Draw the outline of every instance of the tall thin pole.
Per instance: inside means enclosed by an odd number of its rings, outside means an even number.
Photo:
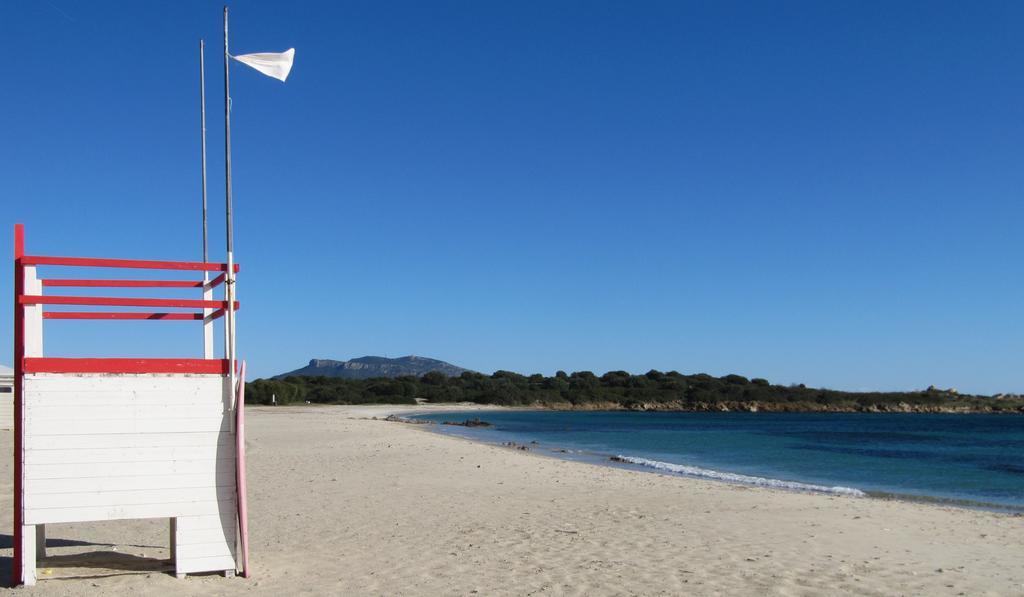
[[[206,114],[205,75],[205,41],[201,39],[199,43],[199,48],[201,123],[201,184],[202,206],[202,255],[204,264],[209,261],[208,237],[208,207],[207,184],[207,137]],[[205,359],[212,359],[214,354],[213,347],[214,331],[212,322],[205,320],[213,311],[212,309],[203,309],[204,320],[202,325],[203,341],[203,355]],[[213,290],[209,286],[210,275],[208,271],[203,271],[203,300],[213,300]]]
[[[207,212],[207,197],[206,122],[205,79],[205,41],[200,39],[199,46],[200,70],[201,133],[201,174],[202,196],[202,247],[203,263],[208,262],[208,235]],[[204,281],[208,281],[209,273],[204,271]]]
[[[228,39],[228,7],[224,6],[224,88],[225,110],[225,164],[226,216],[227,270],[225,274],[226,315],[225,319],[226,347],[226,357],[228,361],[231,395],[233,400],[236,391],[235,352],[235,284],[233,254],[232,184],[231,180],[230,105],[229,63],[230,57]]]
[[[226,223],[227,253],[230,260],[233,250],[232,209],[231,155],[230,114],[230,105],[229,62],[230,58],[228,40],[228,7],[224,6],[224,80],[225,112],[225,154],[226,214],[227,218]],[[227,275],[228,280],[233,277],[233,272],[229,271]]]

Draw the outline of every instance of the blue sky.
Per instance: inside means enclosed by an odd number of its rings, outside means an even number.
[[[297,49],[293,75],[284,85],[237,64],[232,67],[234,169],[241,351],[258,377],[296,368],[312,357],[345,359],[369,354],[435,356],[479,371],[672,370],[753,376],[844,389],[911,389],[933,385],[977,392],[1024,391],[1021,242],[1024,141],[1024,5],[1014,2],[462,2],[243,2],[232,6],[232,50],[238,53]],[[206,2],[118,3],[18,0],[0,5],[0,33],[9,52],[1,97],[0,194],[7,220],[0,239],[9,248],[13,222],[26,223],[29,253],[174,259],[200,258],[196,40],[207,38],[211,225],[215,257],[223,253],[221,4]],[[47,354],[54,356],[196,356],[198,330],[186,322],[105,323],[47,322]],[[10,313],[10,276],[0,290]],[[1,319],[0,336],[11,337],[10,317]]]

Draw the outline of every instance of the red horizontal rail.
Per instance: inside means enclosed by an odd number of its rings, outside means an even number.
[[[27,255],[20,258],[22,265],[53,265],[87,267],[122,268],[203,271],[226,271],[227,265],[223,263],[146,260],[115,259],[72,257],[38,256],[31,256]],[[240,269],[240,264],[234,264],[236,274]]]
[[[223,308],[227,306],[227,302],[218,300],[185,299],[173,299],[126,297],[94,297],[60,296],[20,295],[18,299],[19,303],[25,305],[79,305],[112,306],[159,307],[192,308]],[[234,309],[239,309],[239,302],[235,301]]]
[[[105,358],[23,358],[23,372],[28,373],[99,373],[122,374],[168,373],[173,374],[213,374],[226,375],[229,370],[228,359],[163,359]]]
[[[42,283],[44,287],[108,287],[157,288],[200,288],[204,286],[204,282],[200,281],[178,280],[104,280],[82,279],[43,279]]]
[[[208,282],[205,286],[211,289],[216,287],[223,283],[226,278],[226,274],[222,273]],[[236,270],[237,272],[237,265]]]
[[[204,320],[204,315],[200,313],[142,312],[43,312],[43,319],[73,320]]]

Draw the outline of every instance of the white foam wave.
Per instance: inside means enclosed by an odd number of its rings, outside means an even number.
[[[619,455],[615,460],[664,471],[698,477],[749,485],[800,491],[859,497],[867,495],[862,491],[854,488],[838,486],[832,487],[745,475],[718,471],[692,466],[669,463],[644,458]]]

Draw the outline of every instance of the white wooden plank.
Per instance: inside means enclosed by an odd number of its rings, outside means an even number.
[[[86,425],[97,420],[138,420],[180,418],[211,418],[224,415],[229,411],[225,411],[222,402],[196,404],[186,407],[173,404],[163,406],[149,405],[121,405],[107,406],[95,404],[85,404],[73,406],[39,407],[25,409],[25,418],[28,423],[63,420],[76,421]]]
[[[40,377],[36,375],[26,375],[25,392],[29,405],[55,406],[62,405],[71,406],[84,403],[160,403],[225,402],[224,392],[227,382],[223,376],[194,377],[182,376],[163,376],[60,375],[52,377]]]
[[[52,385],[25,382],[25,394],[31,405],[52,406],[71,406],[87,403],[134,404],[160,404],[165,402],[179,404],[210,402],[223,402],[224,398],[219,388],[223,384],[179,385],[128,388],[101,383]]]
[[[193,474],[223,470],[235,470],[234,455],[227,458],[155,462],[116,463],[64,464],[39,464],[24,468],[26,479],[65,479],[107,477],[127,477],[145,475]]]
[[[21,530],[21,550],[22,558],[21,567],[22,576],[25,586],[32,586],[36,584],[36,569],[37,563],[36,559],[37,551],[36,547],[37,541],[36,528],[33,524],[27,523],[22,525]]]
[[[43,322],[42,317],[43,305],[24,305],[24,325],[23,332],[25,357],[43,357]],[[25,266],[24,271],[24,286],[25,294],[32,295],[42,295],[43,291],[42,282],[37,276],[36,266]]]
[[[203,309],[204,320],[203,321],[203,331],[204,359],[212,359],[214,356],[214,322],[206,318],[213,313],[213,309]],[[214,289],[206,285],[203,288],[203,300],[214,300]],[[204,279],[208,279],[208,273],[204,273]]]
[[[187,412],[194,408],[202,408],[210,410],[217,408],[225,412],[232,412],[220,398],[212,399],[205,397],[184,397],[172,395],[150,395],[142,399],[131,399],[110,394],[104,399],[84,399],[74,396],[58,401],[51,395],[45,399],[39,396],[29,397],[25,409],[26,413],[48,413],[59,417],[70,418],[64,413],[73,412],[75,408],[81,411],[101,409],[133,408],[139,410],[151,410],[165,413],[169,411]]]
[[[61,373],[30,373],[25,376],[26,382],[55,383],[61,386],[66,383],[85,383],[76,380],[98,380],[105,384],[115,386],[141,388],[148,384],[157,387],[173,384],[197,383],[224,384],[227,377],[223,375],[210,373]]]
[[[226,412],[220,401],[203,404],[196,404],[185,407],[169,403],[163,406],[151,405],[128,405],[106,406],[95,404],[84,404],[73,406],[37,407],[25,409],[25,419],[29,423],[52,421],[74,421],[86,426],[97,420],[143,420],[156,419],[161,420],[174,417],[180,418],[184,414],[191,418],[223,416]]]
[[[59,450],[78,449],[164,447],[170,448],[177,447],[203,446],[212,444],[223,445],[235,445],[234,436],[227,432],[211,431],[207,432],[158,433],[136,434],[125,433],[98,435],[86,434],[50,436],[31,435],[25,438],[25,450]]]
[[[222,502],[209,501],[166,504],[151,504],[124,506],[103,506],[43,509],[30,508],[26,501],[25,516],[25,524],[39,524],[117,520],[139,518],[164,518],[194,515],[217,515],[221,510],[235,512],[236,505],[234,500]]]
[[[76,396],[83,400],[105,399],[109,395],[141,399],[153,395],[166,395],[182,397],[212,397],[218,395],[223,385],[219,380],[214,381],[168,378],[158,383],[135,379],[83,377],[66,376],[60,379],[33,380],[26,377],[26,394],[34,393],[44,397],[51,396],[53,401],[67,400]]]
[[[86,392],[92,392],[101,389],[117,392],[142,392],[185,390],[192,388],[203,388],[205,392],[218,387],[223,388],[225,377],[221,375],[184,375],[176,374],[154,375],[112,374],[66,374],[49,374],[27,373],[25,377],[26,387],[42,388],[50,392],[68,392],[76,390]]]
[[[88,373],[79,374],[73,373],[26,373],[26,383],[36,387],[45,387],[58,391],[67,391],[73,387],[86,391],[100,387],[111,389],[124,389],[134,391],[151,391],[172,388],[200,387],[207,388],[224,385],[225,376],[214,374],[205,375],[165,374],[110,374]]]
[[[223,510],[216,515],[179,517],[175,526],[176,532],[175,542],[176,546],[175,562],[177,574],[217,570],[225,570],[234,571],[236,566],[235,556],[237,525],[236,512]]]
[[[36,392],[61,395],[74,394],[90,397],[99,397],[106,393],[125,395],[138,395],[168,393],[183,395],[213,395],[223,389],[225,383],[223,375],[194,377],[181,375],[145,376],[93,374],[25,374],[25,392]]]
[[[218,395],[223,386],[220,380],[210,381],[187,378],[176,379],[168,378],[159,383],[135,379],[82,377],[66,376],[60,379],[34,380],[26,378],[26,393],[34,392],[42,396],[52,396],[54,401],[65,400],[77,396],[84,400],[92,400],[104,398],[108,395],[131,397],[142,399],[149,395],[170,395],[182,397],[209,397]]]
[[[236,541],[236,534],[233,526],[221,526],[219,519],[217,528],[195,529],[190,529],[181,533],[178,544],[185,545],[215,543],[219,542],[223,544],[234,545]]]
[[[235,472],[232,468],[219,471],[210,471],[194,474],[146,475],[119,477],[106,477],[61,479],[29,479],[25,481],[24,486],[27,495],[37,495],[78,492],[103,492],[136,490],[197,488],[209,486],[233,486],[235,482]]]
[[[115,391],[89,392],[60,392],[34,391],[30,396],[31,400],[26,406],[26,410],[44,407],[103,406],[146,406],[187,407],[191,405],[219,404],[223,405],[223,398],[208,391],[194,393],[174,391],[152,391],[132,394]]]
[[[216,486],[210,485],[204,487],[192,488],[135,490],[94,492],[78,492],[43,494],[26,494],[26,504],[31,497],[32,508],[37,509],[108,506],[124,505],[129,506],[152,504],[171,504],[187,502],[226,500],[234,496],[235,489],[233,485]]]
[[[69,464],[119,462],[145,462],[225,458],[233,454],[236,447],[225,444],[211,444],[206,446],[141,448],[113,448],[54,450],[26,450],[25,457],[26,466],[41,464]]]
[[[176,569],[176,574],[188,574],[200,572],[205,572],[225,570],[236,570],[236,564],[234,558],[229,556],[217,556],[219,557],[178,559]]]
[[[223,556],[234,557],[234,540],[229,544],[226,538],[222,537],[218,540],[210,542],[192,543],[187,543],[185,538],[188,534],[183,534],[179,533],[179,541],[177,545],[177,558],[184,560]]]
[[[102,420],[91,422],[86,426],[80,425],[77,421],[57,420],[36,420],[26,427],[26,435],[80,435],[84,433],[99,434],[174,433],[188,433],[210,431],[222,431],[227,432],[231,430],[231,417],[184,417],[148,420],[120,419]]]
[[[237,512],[234,511],[230,512],[222,512],[217,515],[191,516],[187,516],[181,517],[183,530],[187,531],[217,529],[234,529],[237,525]]]

